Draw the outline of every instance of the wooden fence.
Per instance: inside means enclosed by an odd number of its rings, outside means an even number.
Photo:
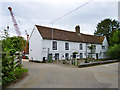
[[[21,64],[22,60],[22,57],[20,53],[18,51],[15,55],[15,57],[14,61],[15,67],[16,67]]]

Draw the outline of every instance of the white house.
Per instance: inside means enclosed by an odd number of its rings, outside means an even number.
[[[47,60],[52,58],[52,60],[56,60],[57,59],[61,60],[65,59],[80,58],[85,58],[89,56],[91,51],[88,47],[88,46],[95,45],[94,50],[95,50],[95,54],[94,52],[93,57],[96,59],[107,58],[106,52],[108,49],[108,43],[106,37],[100,36],[89,35],[80,33],[80,27],[78,26],[75,27],[75,32],[62,30],[60,29],[52,28],[43,26],[35,25],[35,26],[29,38],[29,59],[35,61],[40,61]],[[76,55],[75,53],[76,51]]]

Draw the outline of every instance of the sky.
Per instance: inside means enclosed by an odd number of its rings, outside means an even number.
[[[11,18],[10,13],[8,9],[9,6],[12,7],[13,12],[19,26],[21,34],[26,40],[25,30],[27,30],[28,34],[32,34],[31,33],[35,24],[50,27],[57,28],[69,31],[75,31],[75,26],[78,25],[80,26],[80,32],[85,34],[89,34],[93,35],[95,30],[98,23],[107,18],[118,20],[118,1],[120,0],[92,0],[87,4],[73,12],[66,16],[62,18],[55,22],[53,22],[53,27],[51,23],[51,22],[60,17],[68,13],[73,10],[89,1],[90,0],[5,0],[1,0],[0,7],[1,8],[0,13],[0,31],[3,31],[8,26],[10,27],[8,33],[9,31],[10,36],[15,36],[17,35],[15,30],[13,26],[13,23]]]

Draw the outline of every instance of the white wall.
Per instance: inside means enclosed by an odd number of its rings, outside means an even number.
[[[78,52],[78,56],[80,53],[83,53],[83,57],[85,57],[84,54],[86,50],[85,47],[85,43],[81,43],[83,44],[83,50],[80,50],[79,48],[79,44],[82,44],[80,43],[73,42],[63,41],[59,41],[57,40],[57,46],[57,50],[52,50],[52,44],[52,40],[48,40],[47,39],[45,40],[44,38],[43,43],[43,50],[42,48],[43,52],[42,50],[42,56],[47,58],[48,47],[49,49],[50,47],[50,53],[52,53],[54,57],[55,53],[59,53],[59,59],[64,59],[65,59],[65,53],[69,53],[69,58],[71,54],[72,56],[73,52]],[[68,42],[69,44],[69,50],[65,50],[65,42]],[[63,54],[64,56],[63,58],[62,58]],[[56,41],[56,40],[53,40],[54,41]]]
[[[96,45],[95,55],[94,53],[93,56],[96,60],[96,53],[98,53],[98,59],[108,58],[107,54],[106,53],[108,50],[108,43],[106,37],[105,37],[102,44],[93,44]],[[105,49],[102,49],[102,46],[105,46]],[[87,50],[88,54],[90,51],[88,48]],[[89,47],[91,44],[88,44]]]
[[[29,42],[29,59],[31,60],[38,61],[42,61],[42,42],[43,40],[41,36],[36,27],[35,27],[30,37]]]
[[[83,58],[86,58],[86,43],[72,42],[67,41],[53,40],[53,41],[57,41],[57,50],[52,50],[52,44],[52,40],[50,40],[44,39],[43,42],[42,57],[46,57],[47,58],[48,47],[50,49],[50,53],[54,54],[52,55],[55,56],[55,53],[59,53],[59,59],[65,59],[65,54],[65,53],[69,53],[69,59],[72,54],[73,56],[73,52],[78,52],[77,57],[78,58],[80,58],[80,53],[84,54],[83,55]],[[95,44],[96,46],[96,52],[94,53],[100,53],[100,51],[98,50],[100,50],[102,45],[100,44]],[[65,42],[68,42],[69,44],[69,50],[65,50]],[[81,51],[79,47],[80,43],[81,44],[83,45],[83,49]],[[90,51],[87,47],[87,53],[91,52]],[[96,54],[94,57],[96,58]],[[64,57],[61,56],[63,56],[64,54]]]
[[[106,36],[105,38],[102,45],[105,46],[105,50],[104,48],[103,50],[101,45],[101,55],[98,57],[103,58],[108,58],[107,53],[106,53],[108,50],[108,45],[109,47],[108,42]]]
[[[57,40],[53,40],[53,41],[57,41],[57,50],[52,50],[52,44],[52,40],[50,40],[44,39],[43,42],[42,57],[46,57],[47,59],[48,47],[50,49],[50,53],[54,54],[52,55],[55,56],[55,53],[59,53],[59,59],[65,59],[65,54],[65,53],[69,53],[69,59],[72,54],[73,56],[73,52],[78,52],[77,56],[79,56],[76,58],[80,58],[80,53],[83,53],[83,58],[86,58],[86,43],[73,42],[65,41]],[[108,50],[107,46],[108,48],[108,44],[105,37],[105,41],[104,39],[103,44],[93,44],[97,46],[96,47],[95,53],[98,53],[98,57],[99,59],[102,58],[107,58],[107,56],[102,53],[101,55],[100,52],[106,52]],[[65,50],[65,42],[68,42],[69,44],[69,50]],[[80,44],[84,45],[83,46],[83,50],[80,50],[79,47]],[[105,49],[102,49],[102,45],[106,46],[105,47]],[[91,52],[90,51],[87,47],[87,53]],[[96,60],[96,54],[95,54],[93,56]],[[88,44],[88,46],[90,45],[92,44]],[[64,54],[64,57],[61,56],[63,56]]]

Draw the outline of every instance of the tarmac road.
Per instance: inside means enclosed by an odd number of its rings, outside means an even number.
[[[96,66],[83,68],[80,68],[69,66],[57,64],[44,64],[40,63],[30,62],[27,60],[23,60],[23,66],[29,70],[28,75],[23,79],[16,83],[9,86],[8,88],[118,88],[118,63],[107,64],[103,65]]]

